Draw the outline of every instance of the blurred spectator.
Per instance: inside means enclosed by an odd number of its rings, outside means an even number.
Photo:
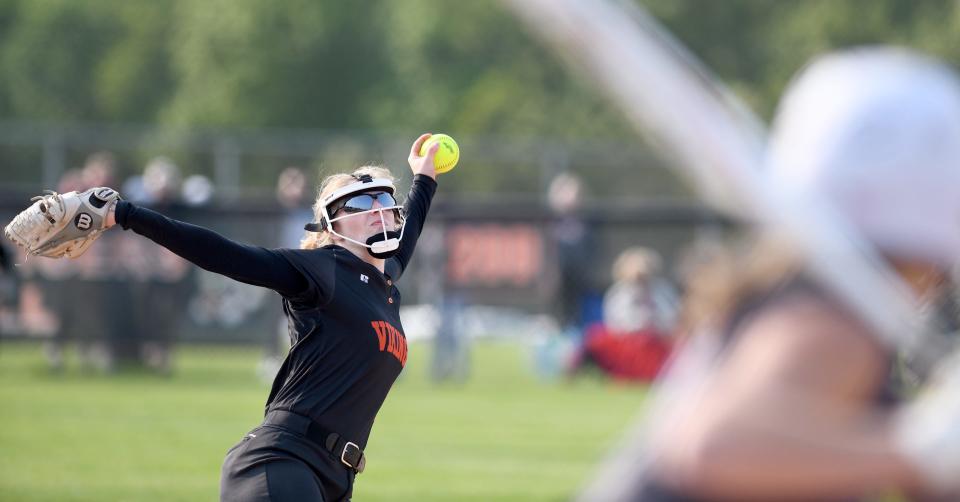
[[[159,156],[149,160],[141,175],[129,177],[121,186],[121,193],[125,199],[142,204],[157,203],[161,205],[168,205],[179,198],[182,184],[180,169],[170,158]]]
[[[578,361],[579,348],[583,341],[583,315],[587,285],[586,269],[585,264],[589,262],[588,229],[580,214],[582,194],[582,184],[579,178],[569,173],[561,173],[552,180],[547,191],[547,202],[552,218],[546,233],[545,245],[550,246],[555,260],[557,274],[548,277],[550,294],[549,313],[556,322],[556,331],[551,330],[537,345],[535,359],[538,373],[545,378],[554,378],[571,369],[571,361]]]
[[[127,200],[138,203],[147,201],[147,196],[144,189],[143,179],[143,175],[134,175],[127,178],[122,184],[120,188],[121,195]]]
[[[209,178],[203,175],[196,174],[187,177],[184,181],[181,191],[181,197],[186,204],[193,207],[207,205],[211,200],[214,193],[214,188],[212,183]]]
[[[295,209],[303,207],[309,207],[310,204],[307,177],[301,168],[294,166],[289,166],[281,171],[278,177],[276,188],[276,197],[279,204],[288,209]]]
[[[588,327],[582,346],[571,363],[571,373],[575,373],[589,366],[594,366],[606,374],[618,379],[649,382],[657,376],[668,358],[672,344],[669,338],[674,326],[678,301],[674,288],[666,279],[660,276],[661,260],[657,252],[643,247],[633,247],[622,252],[615,261],[612,270],[614,282],[604,295],[603,312],[603,322]]]
[[[421,267],[417,272],[418,291],[421,302],[431,305],[436,315],[432,324],[433,348],[431,355],[430,378],[435,383],[450,381],[462,383],[468,379],[470,372],[470,341],[466,333],[464,315],[469,304],[466,292],[447,282],[448,253],[449,249],[446,239],[447,233],[443,227],[427,225],[424,229],[418,242],[418,249],[425,263],[438,264],[430,267]]]
[[[286,213],[280,237],[280,244],[284,246],[297,246],[305,234],[304,225],[313,217],[311,208],[313,192],[310,188],[306,174],[298,167],[291,166],[284,169],[278,177],[276,189],[276,199],[279,205]]]
[[[56,188],[56,192],[64,193],[72,191],[85,190],[85,187],[83,183],[83,177],[82,170],[74,167],[63,172]]]
[[[14,266],[15,260],[15,253],[0,240],[0,337],[14,331],[18,323],[16,314],[19,302],[19,277]]]
[[[634,247],[626,250],[619,255],[613,266],[613,276],[614,282],[604,295],[603,308],[603,322],[607,329],[613,332],[628,333],[648,331],[664,335],[671,333],[676,316],[678,301],[677,295],[672,285],[660,275],[661,267],[661,258],[655,251],[640,247]]]
[[[99,318],[89,324],[96,327],[96,336],[92,344],[94,362],[101,369],[112,370],[117,362],[116,340],[125,338],[135,329],[128,305],[130,286],[118,265],[117,255],[120,251],[119,242],[120,236],[104,234],[94,250],[90,250],[79,259],[71,261],[81,269],[79,276],[83,283],[82,287],[87,291],[91,300],[90,308]],[[92,153],[87,159],[80,175],[81,190],[91,187],[104,186],[115,186],[116,160],[112,153],[105,151]]]
[[[283,211],[282,223],[279,227],[278,247],[297,247],[305,234],[304,225],[312,220],[313,214],[311,207],[313,194],[309,186],[307,176],[300,167],[290,166],[281,171],[278,177],[275,194],[277,202]],[[258,376],[266,382],[272,381],[282,362],[290,345],[286,315],[278,307],[276,324],[278,328],[273,337],[269,331],[264,343],[264,353],[257,370]]]
[[[179,167],[168,158],[160,156],[149,161],[143,172],[143,187],[147,202],[152,202],[161,205],[171,205],[177,200],[181,186],[181,175]]]
[[[81,364],[102,371],[112,371],[116,363],[116,351],[112,342],[130,329],[130,320],[127,314],[127,291],[125,282],[117,276],[115,255],[117,236],[105,235],[99,244],[78,259],[39,263],[40,283],[44,285],[42,297],[37,300],[42,304],[46,300],[56,306],[59,327],[46,345],[47,361],[54,370],[61,370],[64,364],[64,351],[68,341],[76,342]],[[109,186],[114,183],[115,160],[111,152],[99,151],[88,156],[81,169],[71,169],[64,172],[57,186],[57,192],[81,191],[92,186]]]
[[[115,157],[111,152],[101,151],[91,154],[87,159],[79,175],[80,191],[90,187],[111,186],[115,183]]]
[[[125,340],[119,342],[125,347],[124,354],[133,361],[146,364],[149,368],[168,374],[171,369],[171,352],[182,315],[186,307],[189,285],[187,280],[190,269],[186,262],[164,248],[153,246],[142,238],[123,233],[127,266],[134,279],[132,283],[133,315],[138,321],[136,330],[126,334]],[[141,203],[174,218],[182,218],[186,208],[179,199],[182,178],[179,168],[167,157],[157,157],[149,161],[143,172],[142,183]]]
[[[550,233],[555,247],[558,270],[557,282],[553,302],[554,314],[562,331],[579,335],[582,325],[583,302],[587,286],[587,280],[585,272],[588,261],[588,229],[580,214],[582,198],[582,184],[579,178],[569,173],[563,173],[553,179],[548,190],[548,202],[554,218]]]

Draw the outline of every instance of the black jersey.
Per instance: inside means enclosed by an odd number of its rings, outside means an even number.
[[[298,295],[283,297],[283,307],[287,317],[292,346],[275,380],[267,404],[269,410],[287,410],[309,417],[328,430],[335,431],[364,447],[376,414],[407,359],[407,346],[399,315],[400,295],[389,272],[384,274],[339,245],[316,250],[281,250],[281,254],[307,278],[309,287]]]
[[[117,205],[116,217],[119,224],[151,239],[201,267],[246,283],[275,289],[283,299],[292,346],[274,382],[267,404],[268,410],[285,410],[309,417],[321,426],[365,447],[375,416],[407,360],[407,346],[399,316],[400,294],[395,284],[410,260],[436,188],[436,182],[427,176],[416,175],[404,206],[406,218],[404,234],[397,254],[386,261],[384,273],[340,246],[333,245],[311,250],[291,249],[270,249],[237,243],[207,229],[167,218],[155,212],[122,201]]]

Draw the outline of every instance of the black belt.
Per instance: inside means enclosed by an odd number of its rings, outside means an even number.
[[[315,443],[321,446],[339,458],[340,462],[357,473],[362,473],[365,467],[365,455],[357,444],[344,438],[338,433],[327,431],[309,418],[295,413],[283,410],[268,411],[263,424],[276,425],[303,435]]]

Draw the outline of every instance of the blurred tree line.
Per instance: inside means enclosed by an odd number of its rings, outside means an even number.
[[[172,126],[265,127],[418,131],[440,128],[470,134],[530,134],[565,137],[622,135],[623,124],[593,93],[567,75],[550,54],[536,44],[495,1],[453,3],[433,0],[322,2],[311,0],[176,0],[90,1],[52,0],[6,0],[0,3],[0,115],[6,118],[65,121],[161,123]]]
[[[443,131],[456,135],[487,138],[548,138],[553,141],[634,142],[632,132],[616,111],[579,78],[573,76],[496,1],[392,0],[202,0],[0,0],[0,120],[29,122],[155,124],[174,131],[201,128],[377,131],[412,137],[419,131]],[[660,20],[766,118],[788,78],[811,54],[831,47],[878,42],[903,43],[931,51],[955,63],[960,62],[960,7],[952,0],[726,0],[641,0]],[[5,162],[5,169],[31,169],[29,165]],[[482,183],[483,171],[467,175]]]

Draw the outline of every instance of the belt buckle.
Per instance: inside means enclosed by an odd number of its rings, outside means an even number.
[[[359,447],[356,443],[350,442],[348,441],[344,446],[341,456],[340,461],[345,465],[358,472],[358,473],[363,471],[362,453]],[[357,462],[356,466],[350,463],[346,458],[347,453],[351,446],[358,453],[360,457]]]

